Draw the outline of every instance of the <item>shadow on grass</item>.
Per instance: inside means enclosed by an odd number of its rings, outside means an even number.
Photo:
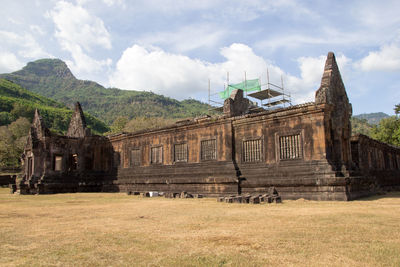
[[[388,192],[385,192],[377,194],[372,196],[364,197],[354,200],[356,201],[371,201],[383,199],[390,198],[400,198],[400,191],[392,191]]]

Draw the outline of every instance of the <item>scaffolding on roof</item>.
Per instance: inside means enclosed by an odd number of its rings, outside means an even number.
[[[227,73],[227,86],[224,85],[224,91],[213,94],[211,94],[210,83],[210,79],[209,82],[208,95],[209,105],[219,105],[209,110],[220,112],[224,111],[223,110],[223,102],[216,101],[211,99],[211,96],[216,96],[217,94],[222,101],[229,98],[232,91],[238,89],[243,91],[246,95],[246,97],[254,98],[261,102],[259,107],[257,102],[251,102],[255,104],[251,109],[255,112],[265,110],[261,107],[272,108],[276,108],[280,105],[283,105],[284,108],[287,103],[291,105],[291,98],[290,94],[286,93],[284,87],[283,82],[283,78],[281,75],[281,86],[270,83],[269,78],[269,73],[267,68],[267,80],[266,84],[261,84],[259,79],[255,79],[247,80],[245,71],[245,78],[243,82],[235,84],[229,84],[229,73]],[[267,103],[263,103],[264,99],[269,101]]]
[[[267,68],[267,82],[265,85],[265,89],[252,93],[248,94],[248,96],[255,98],[261,101],[261,106],[264,106],[270,108],[274,107],[278,105],[283,104],[285,107],[285,103],[289,103],[290,106],[291,104],[291,98],[290,94],[285,93],[285,91],[283,83],[283,78],[281,75],[281,86],[276,85],[272,83],[270,83],[269,78],[269,73]],[[268,99],[268,103],[263,103],[263,100],[265,100]]]

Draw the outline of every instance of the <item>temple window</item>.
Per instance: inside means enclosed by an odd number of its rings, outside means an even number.
[[[33,157],[28,157],[27,160],[28,164],[27,168],[27,172],[28,178],[32,176],[33,172]]]
[[[188,158],[188,151],[187,144],[185,143],[181,144],[175,144],[174,147],[174,161],[177,162],[187,162]]]
[[[261,161],[262,157],[262,143],[261,139],[255,139],[253,140],[247,140],[243,141],[242,146],[242,161],[245,162],[256,162]]]
[[[73,154],[71,155],[70,170],[77,170],[78,162],[78,156],[77,154]]]
[[[151,164],[162,164],[163,160],[163,147],[161,146],[154,146],[156,147],[151,147]]]
[[[54,158],[54,171],[62,171],[62,158],[64,158],[60,155],[55,155]]]
[[[141,156],[140,149],[138,148],[134,149],[132,149],[130,155],[130,165],[131,167],[136,166],[140,166],[141,164]]]
[[[300,134],[293,134],[295,135],[280,136],[279,139],[279,152],[280,158],[281,160],[288,159],[295,159],[302,158],[302,151],[301,138]]]
[[[215,156],[217,155],[216,150],[216,139],[212,139],[208,140],[205,140],[201,141],[201,160],[214,160],[218,157]]]
[[[400,171],[400,155],[398,155],[396,156],[397,160],[397,167]]]

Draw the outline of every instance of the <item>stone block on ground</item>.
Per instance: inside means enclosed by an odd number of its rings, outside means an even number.
[[[149,197],[158,197],[159,196],[158,192],[154,191],[150,191],[149,193]]]
[[[274,198],[274,202],[277,203],[282,203],[281,196],[275,196]]]
[[[233,203],[242,203],[242,196],[235,196],[233,199]]]
[[[250,196],[249,202],[253,204],[259,204],[260,202],[260,197],[258,196],[252,196],[251,198]]]
[[[247,196],[243,196],[242,199],[242,203],[250,203],[250,200],[251,196],[249,195],[245,195]]]
[[[181,192],[180,197],[181,198],[193,198],[193,195],[190,194],[186,192]]]
[[[226,203],[233,203],[233,198],[231,197],[226,197],[225,200]]]
[[[271,196],[278,195],[278,193],[275,187],[271,186],[273,187],[269,187],[268,191],[268,195]]]

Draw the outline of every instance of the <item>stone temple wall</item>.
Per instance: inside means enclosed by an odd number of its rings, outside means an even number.
[[[370,195],[381,191],[400,190],[400,148],[383,143],[360,134],[351,137],[351,149],[354,168],[357,171],[358,179],[354,179],[352,186],[350,186],[350,190],[357,192],[357,197],[362,196]]]
[[[315,102],[283,108],[252,113],[249,100],[243,97],[242,91],[234,91],[224,103],[224,114],[214,117],[208,116],[182,121],[168,127],[132,133],[122,133],[105,137],[93,135],[87,127],[81,107],[77,102],[66,136],[52,135],[43,124],[40,114],[36,112],[22,159],[24,172],[17,178],[14,190],[23,193],[52,193],[85,191],[96,192],[135,192],[158,191],[169,193],[184,192],[209,196],[224,196],[242,194],[266,194],[271,186],[275,187],[284,199],[349,200],[377,193],[381,190],[400,190],[400,149],[371,139],[361,135],[351,137],[350,118],[352,111],[333,53],[328,53],[320,88],[316,91]]]
[[[267,192],[269,187],[275,186],[284,198],[304,197],[314,199],[347,199],[344,183],[336,177],[336,173],[326,159],[324,120],[324,105],[307,104],[279,110],[234,117],[209,118],[201,121],[193,121],[183,125],[141,133],[124,134],[111,137],[110,140],[120,160],[117,172],[117,178],[114,183],[122,191],[152,191],[175,192],[185,191],[192,194],[200,194],[212,196],[245,193],[260,193]],[[215,146],[212,154],[216,157],[203,158],[204,152],[203,142],[212,142]],[[159,148],[162,154],[158,163],[153,161],[154,148]],[[176,150],[183,146],[185,150],[183,158],[177,159]]]

